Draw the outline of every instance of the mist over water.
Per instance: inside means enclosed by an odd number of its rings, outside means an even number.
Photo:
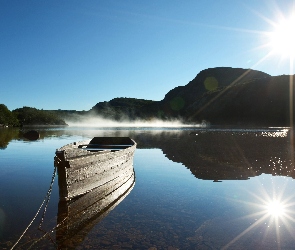
[[[95,116],[97,117],[84,117],[80,119],[76,119],[74,120],[70,119],[66,120],[66,122],[69,126],[80,127],[205,127],[205,124],[190,124],[184,123],[180,120],[174,120],[166,121],[158,119],[153,119],[149,121],[143,120],[138,120],[132,121],[125,119],[118,121],[104,118]]]

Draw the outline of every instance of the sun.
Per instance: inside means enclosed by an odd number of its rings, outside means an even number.
[[[274,29],[273,31],[269,33],[270,44],[272,52],[272,53],[280,55],[286,57],[290,57],[294,58],[295,56],[295,13],[294,13],[288,18],[282,18],[282,20],[274,25]]]

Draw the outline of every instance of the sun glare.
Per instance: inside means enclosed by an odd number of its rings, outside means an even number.
[[[295,55],[295,14],[293,14],[289,19],[285,19],[275,25],[275,27],[274,31],[270,33],[270,44],[272,48],[272,52],[276,54],[278,54],[285,57],[286,56],[290,57],[288,56],[294,57]]]
[[[281,249],[282,240],[287,232],[294,236],[295,210],[295,194],[293,194],[292,189],[286,184],[291,183],[293,186],[293,179],[287,179],[287,182],[281,183],[285,178],[278,177],[271,180],[271,184],[267,183],[261,182],[261,189],[255,190],[254,193],[249,191],[249,194],[252,196],[250,201],[240,200],[235,200],[247,206],[252,207],[253,211],[240,218],[243,219],[250,219],[253,221],[245,229],[223,247],[221,249],[227,249],[238,241],[251,231],[253,232],[258,229],[264,234],[265,239],[269,237],[276,237],[275,241],[277,244],[277,249]]]
[[[279,200],[275,200],[270,202],[269,202],[266,207],[267,209],[268,214],[275,217],[279,217],[284,215],[285,211],[285,207],[282,202],[278,201]]]

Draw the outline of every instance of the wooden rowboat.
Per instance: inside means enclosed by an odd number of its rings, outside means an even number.
[[[57,166],[59,190],[59,194],[60,200],[70,200],[75,197],[85,194],[98,187],[105,185],[110,182],[114,183],[121,183],[130,178],[130,175],[133,174],[133,158],[136,147],[136,142],[128,137],[94,137],[93,139],[79,142],[75,142],[64,146],[57,150],[55,154],[55,166]]]

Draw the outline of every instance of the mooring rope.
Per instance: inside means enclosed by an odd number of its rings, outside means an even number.
[[[61,222],[46,232],[47,231],[43,231],[44,233],[44,235],[42,236],[30,245],[27,249],[29,250],[38,242],[47,236],[50,237],[51,240],[56,247],[56,242],[54,242],[51,238],[49,234],[54,232],[54,230],[55,230],[61,226],[68,218],[68,216],[61,221],[63,222]]]
[[[13,250],[25,234],[29,228],[35,220],[38,215],[40,212],[45,202],[45,205],[41,220],[39,224],[39,225],[38,229],[42,231],[41,226],[44,220],[45,215],[50,198],[53,186],[54,181],[56,174],[56,166],[54,166],[54,169],[50,186],[45,197],[38,210],[37,211],[37,212],[27,227],[19,238],[16,242],[12,247],[11,250]]]
[[[52,190],[54,181],[56,174],[56,167],[55,165],[50,186],[46,196],[45,195],[46,203],[44,209],[39,225],[38,229],[41,229],[41,225],[43,224],[45,216],[49,202],[51,195]],[[47,200],[46,198],[47,196]]]

